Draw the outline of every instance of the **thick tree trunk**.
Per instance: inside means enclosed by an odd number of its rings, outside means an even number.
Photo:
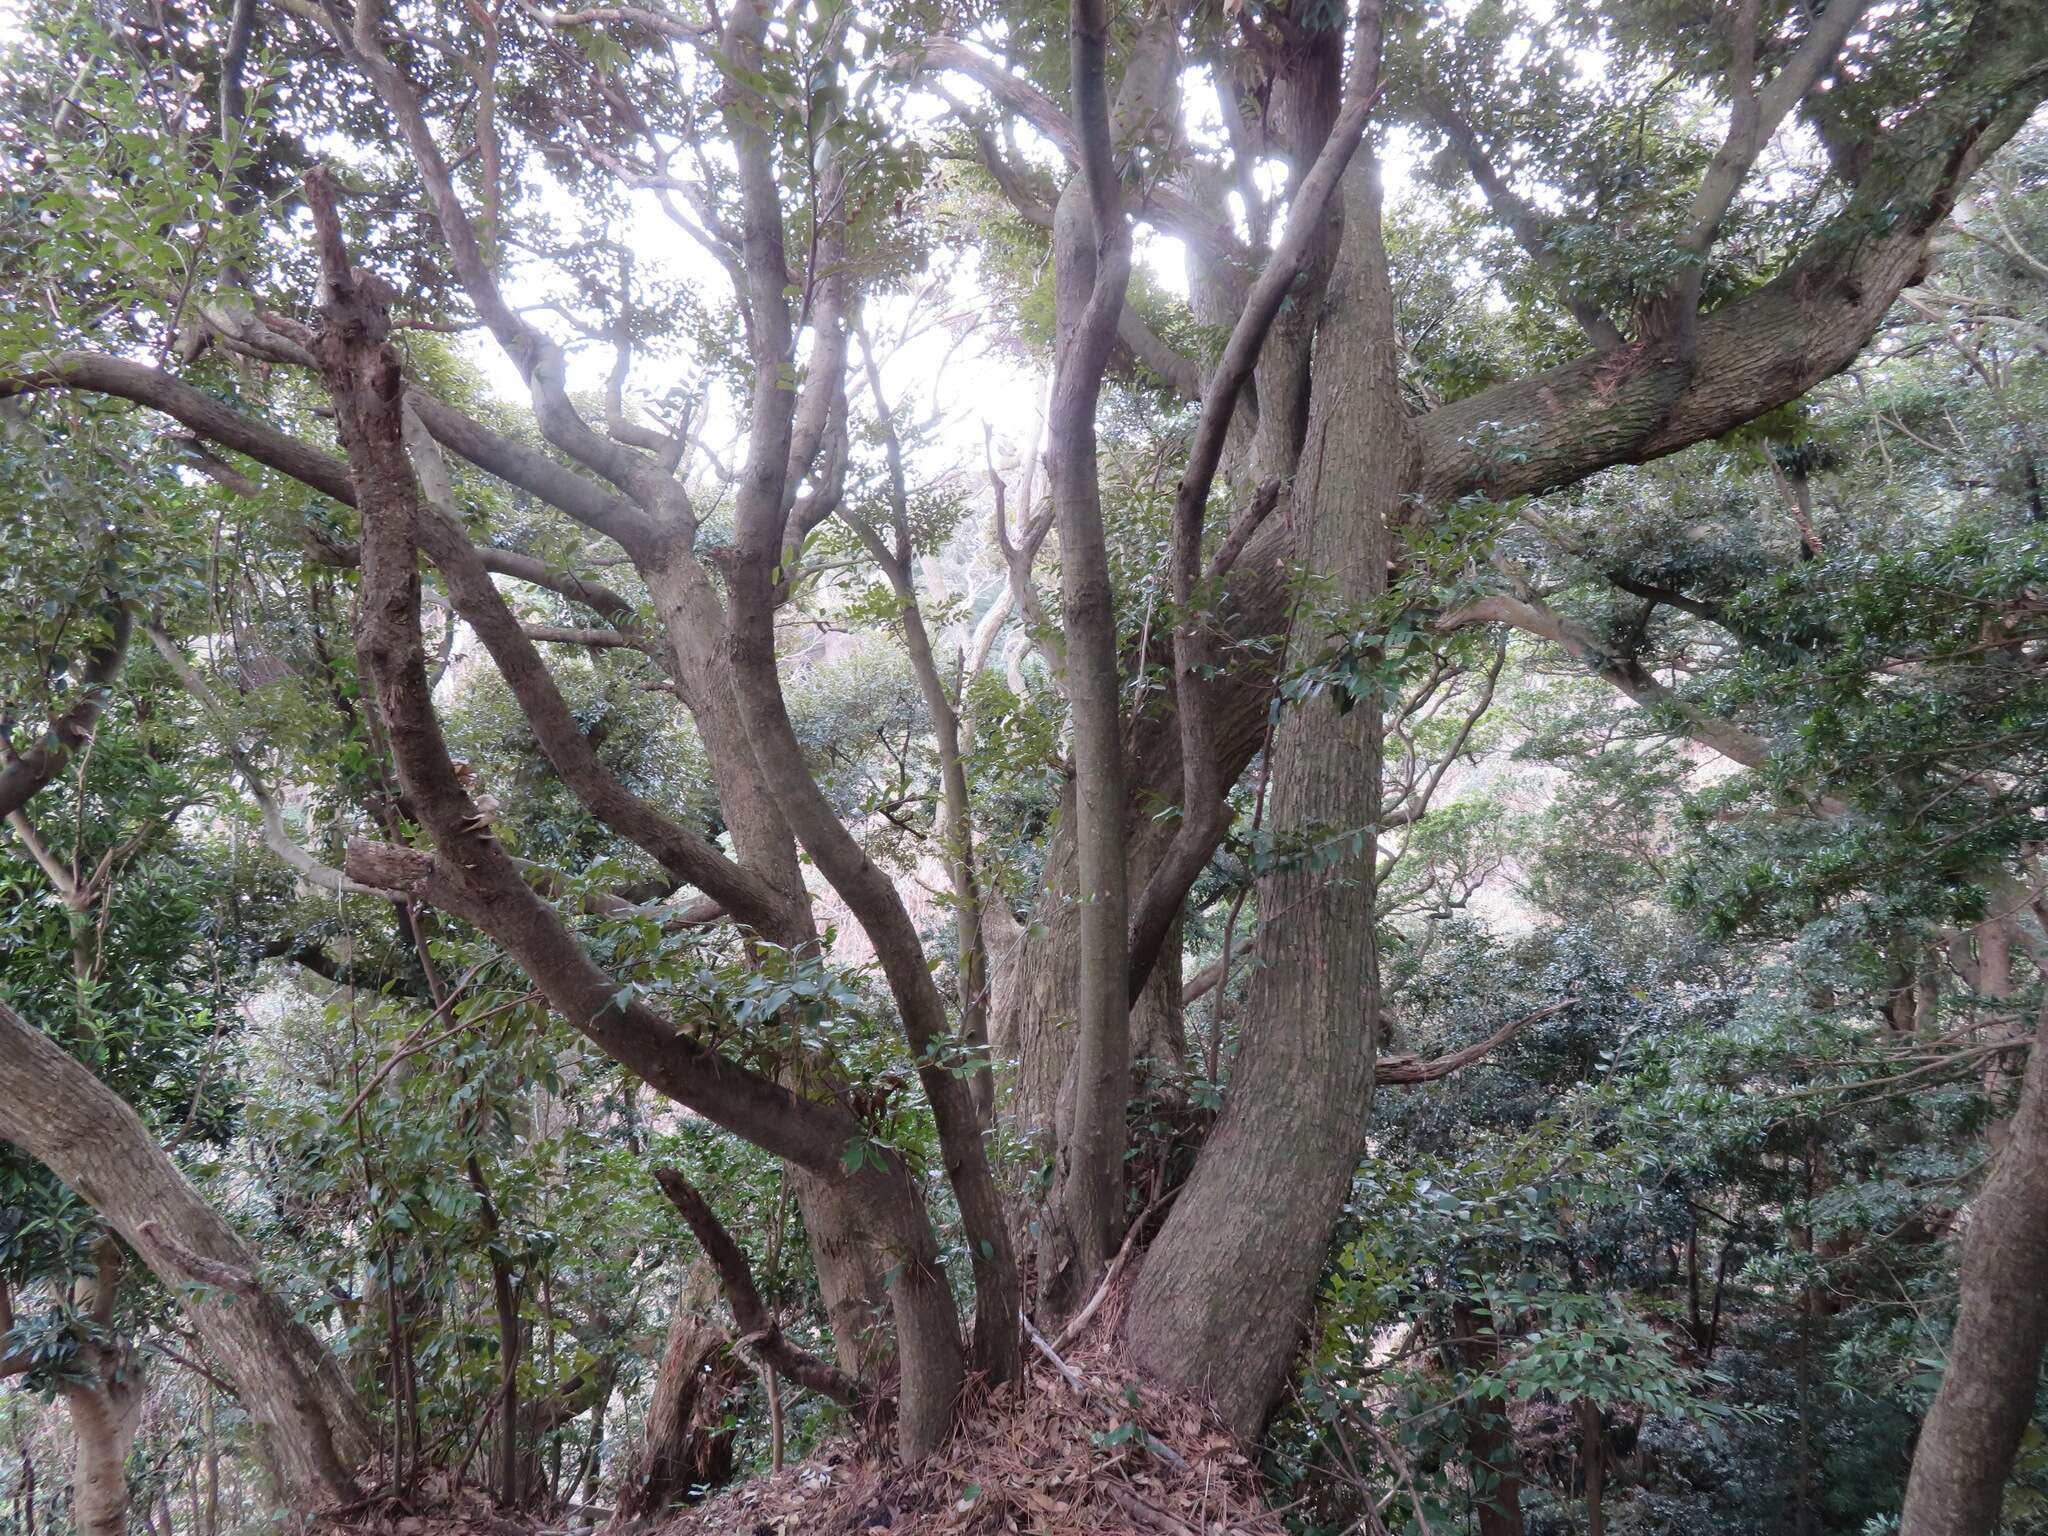
[[[172,1164],[134,1111],[45,1036],[0,1004],[0,1135],[34,1156],[97,1211],[173,1292],[200,1283],[210,1288],[186,1302],[187,1316],[211,1355],[221,1364],[259,1431],[260,1447],[289,1509],[302,1515],[358,1497],[353,1473],[370,1457],[373,1444],[367,1418],[330,1354],[256,1282],[254,1258],[236,1234]]]
[[[1274,736],[1271,821],[1277,843],[1302,853],[1260,883],[1261,926],[1245,1036],[1218,1121],[1139,1278],[1127,1331],[1136,1363],[1156,1380],[1210,1393],[1229,1424],[1249,1435],[1272,1405],[1306,1324],[1329,1238],[1361,1153],[1373,1082],[1378,996],[1374,903],[1380,785],[1381,701],[1367,696],[1350,709],[1326,693],[1291,710]],[[1397,360],[1375,167],[1362,159],[1345,178],[1345,230],[1318,337],[1316,398],[1289,516],[1301,561],[1348,610],[1384,593],[1391,522],[1412,479],[1413,449],[1397,391]]]
[[[1063,807],[1062,830],[1055,833],[1041,877],[1039,901],[1022,925],[992,903],[984,913],[991,963],[990,1049],[999,1067],[999,1109],[1006,1133],[1049,1159],[1069,1108],[1063,1108],[1063,1079],[1072,1054],[1081,980],[1078,942],[1080,905],[1075,893],[1074,849]],[[1169,942],[1128,1018],[1133,1093],[1185,1091],[1186,1035],[1179,973],[1180,943]],[[1136,783],[1126,820],[1130,881],[1141,885],[1149,876],[1162,845],[1157,818],[1142,807],[1155,807],[1166,787]]]
[[[1998,1527],[2004,1487],[2035,1405],[2048,1329],[2048,1053],[2038,1027],[2019,1101],[1986,1184],[1971,1207],[1963,1240],[1960,1306],[1940,1389],[1923,1423],[1913,1459],[1901,1524],[1901,1536],[1986,1536]]]

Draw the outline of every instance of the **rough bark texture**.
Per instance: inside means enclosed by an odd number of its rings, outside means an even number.
[[[1081,976],[1078,942],[1079,904],[1071,884],[1075,877],[1071,842],[1059,837],[1045,869],[1038,901],[1023,924],[992,903],[984,914],[991,959],[990,1052],[998,1066],[1000,1111],[1006,1133],[1031,1149],[1042,1167],[1048,1165],[1072,1102],[1062,1092],[1072,1050]],[[1184,1093],[1186,1044],[1176,944],[1170,946],[1129,1013],[1131,1092]],[[1160,841],[1151,820],[1134,805],[1126,820],[1132,880],[1146,878],[1150,853]]]
[[[196,1282],[212,1288],[186,1302],[187,1316],[212,1357],[220,1363],[259,1431],[262,1451],[289,1509],[302,1514],[356,1498],[354,1472],[373,1450],[368,1421],[332,1357],[254,1280],[255,1260],[237,1235],[173,1165],[134,1111],[49,1039],[0,1005],[0,1136],[22,1147],[94,1208],[170,1289],[183,1290]]]
[[[2048,1330],[2048,1054],[2037,1031],[2019,1103],[1987,1182],[1971,1208],[1963,1241],[1959,1310],[1940,1389],[1923,1423],[1913,1458],[1900,1536],[1987,1536],[1998,1527],[2004,1487],[2034,1409]]]
[[[748,1377],[733,1357],[730,1337],[707,1314],[714,1290],[708,1266],[698,1266],[692,1272],[673,1314],[645,1417],[638,1458],[618,1496],[615,1519],[622,1526],[654,1517],[698,1487],[719,1486],[731,1480],[733,1470],[732,1429],[725,1426],[725,1398]]]
[[[77,1361],[81,1379],[63,1381],[59,1390],[66,1401],[74,1436],[73,1523],[82,1536],[124,1536],[130,1507],[125,1462],[141,1423],[144,1395],[139,1359],[127,1341],[114,1334],[110,1342],[86,1344]],[[124,1262],[119,1241],[109,1235],[101,1240],[95,1256],[96,1270],[81,1302],[82,1309],[98,1327],[112,1334]]]
[[[1317,869],[1300,857],[1260,881],[1261,924],[1245,1035],[1219,1118],[1139,1277],[1128,1332],[1136,1362],[1155,1379],[1211,1393],[1228,1423],[1252,1434],[1269,1409],[1306,1324],[1329,1233],[1362,1149],[1373,1079],[1379,988],[1373,907],[1380,787],[1380,706],[1372,697],[1348,709],[1326,693],[1284,715],[1274,740],[1270,823],[1279,845],[1340,848],[1336,865]],[[1384,593],[1392,522],[1410,478],[1412,444],[1398,394],[1398,362],[1375,169],[1360,163],[1346,178],[1344,235],[1319,332],[1316,397],[1290,512],[1302,563],[1348,609]]]

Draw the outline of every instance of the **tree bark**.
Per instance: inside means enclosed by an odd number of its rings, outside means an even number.
[[[1048,426],[1050,484],[1059,528],[1067,693],[1071,708],[1079,976],[1072,1040],[1064,1079],[1071,1108],[1058,1141],[1040,1259],[1039,1310],[1057,1318],[1079,1306],[1116,1250],[1123,1214],[1122,1154],[1129,1084],[1128,883],[1124,829],[1125,796],[1118,633],[1098,478],[1096,419],[1099,397],[1130,275],[1131,237],[1114,155],[1107,77],[1108,19],[1102,0],[1073,0],[1071,14],[1072,96],[1082,165],[1060,196],[1054,222],[1055,366]],[[1135,52],[1126,95],[1138,79]]]
[[[1587,1514],[1587,1536],[1605,1536],[1603,1500],[1608,1447],[1604,1418],[1600,1406],[1591,1397],[1582,1397],[1577,1402],[1581,1431],[1581,1469]]]
[[[928,969],[921,941],[896,889],[841,821],[804,763],[777,672],[774,618],[783,588],[795,477],[811,463],[803,445],[811,429],[793,403],[786,376],[795,351],[780,195],[762,121],[769,108],[740,77],[758,65],[767,16],[758,4],[734,6],[726,24],[732,140],[739,171],[746,282],[752,310],[753,411],[734,509],[736,547],[728,569],[731,617],[728,655],[744,728],[762,777],[800,843],[867,931],[888,984],[937,1130],[945,1170],[960,1210],[978,1297],[971,1344],[974,1364],[996,1382],[1012,1380],[1020,1369],[1017,1270],[970,1086],[953,1075],[945,1058],[952,1044],[944,1003]],[[936,1265],[936,1246],[921,1205],[915,1223],[898,1223],[912,1249],[898,1253],[891,1290],[902,1369],[898,1442],[907,1460],[921,1459],[949,1432],[964,1372],[956,1307]],[[810,317],[820,353],[836,338],[834,370],[844,368],[844,314],[832,313],[838,290],[821,288],[820,312]]]
[[[615,1520],[620,1527],[655,1517],[688,1494],[693,1487],[722,1485],[733,1477],[732,1430],[723,1426],[725,1398],[748,1374],[735,1363],[728,1334],[706,1315],[715,1291],[708,1264],[700,1264],[691,1270],[673,1314],[644,1422],[639,1456],[618,1496]]]
[[[1998,1527],[2005,1484],[2034,1409],[2048,1330],[2048,1053],[2038,1027],[2019,1102],[1985,1185],[1971,1207],[1962,1245],[1960,1305],[1940,1388],[1924,1422],[1914,1453],[1902,1517],[1901,1536],[1987,1536]]]
[[[97,1384],[66,1384],[62,1389],[74,1434],[73,1523],[80,1536],[126,1536],[129,1502],[125,1463],[140,1424],[143,1399],[138,1382],[105,1377]]]
[[[124,1536],[130,1507],[125,1462],[141,1423],[144,1395],[139,1363],[129,1342],[114,1334],[116,1306],[124,1264],[120,1241],[108,1234],[97,1245],[94,1276],[82,1300],[84,1312],[112,1341],[88,1343],[77,1361],[90,1380],[66,1380],[61,1386],[74,1433],[73,1520],[81,1536]]]
[[[1379,998],[1374,906],[1380,783],[1381,700],[1367,695],[1351,707],[1326,694],[1303,702],[1283,718],[1274,738],[1271,823],[1279,847],[1331,847],[1337,861],[1324,869],[1296,856],[1260,881],[1261,926],[1245,1033],[1220,1116],[1140,1275],[1128,1327],[1134,1359],[1155,1380],[1212,1394],[1227,1423],[1253,1434],[1274,1402],[1306,1325],[1330,1232],[1361,1153],[1372,1093]],[[1398,357],[1375,170],[1362,153],[1345,180],[1345,228],[1319,331],[1316,398],[1289,514],[1300,561],[1350,614],[1384,593],[1393,522],[1413,473],[1413,443],[1398,394]]]
[[[208,1287],[185,1302],[187,1316],[211,1355],[220,1362],[259,1431],[260,1447],[289,1510],[302,1515],[357,1498],[354,1470],[367,1461],[374,1446],[367,1418],[330,1354],[256,1281],[254,1258],[236,1234],[172,1164],[134,1111],[39,1031],[0,1004],[0,1135],[35,1157],[98,1212],[173,1292]]]
[[[1523,1536],[1525,1524],[1521,1506],[1521,1466],[1504,1397],[1474,1396],[1465,1407],[1466,1447],[1471,1464],[1474,1502],[1477,1506],[1479,1536]],[[1488,1307],[1461,1303],[1452,1308],[1453,1327],[1460,1340],[1456,1347],[1473,1372],[1496,1368],[1502,1351],[1494,1319]]]

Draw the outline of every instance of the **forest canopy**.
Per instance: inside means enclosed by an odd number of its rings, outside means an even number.
[[[2048,864],[2048,10],[2036,0],[1072,0],[1072,6],[677,0],[560,10],[526,0],[20,0],[0,34],[0,1536],[789,1530],[1988,1536],[2048,1529]]]

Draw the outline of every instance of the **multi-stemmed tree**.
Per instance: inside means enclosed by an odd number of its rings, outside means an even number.
[[[968,1370],[1000,1383],[1019,1372],[1020,1232],[1035,1233],[1039,1311],[1078,1313],[1130,1237],[1129,1109],[1157,1011],[1176,1009],[1178,922],[1232,822],[1239,778],[1264,756],[1256,966],[1229,1088],[1135,1281],[1125,1342],[1151,1379],[1208,1393],[1234,1428],[1254,1431],[1278,1395],[1365,1139],[1379,1025],[1375,909],[1385,713],[1402,677],[1388,575],[1477,504],[1514,503],[1717,437],[1771,414],[1849,363],[1908,284],[1968,181],[2048,94],[2048,18],[2021,0],[1930,10],[1859,5],[1640,11],[1267,6],[930,13],[920,9],[406,7],[295,1],[96,27],[52,12],[17,73],[28,217],[10,246],[7,391],[29,413],[112,395],[176,422],[188,473],[255,497],[289,492],[323,530],[315,558],[354,572],[356,664],[395,786],[336,871],[267,826],[309,879],[443,913],[498,945],[563,1019],[656,1090],[789,1165],[847,1371],[867,1369],[854,1319],[883,1295],[893,1318],[900,1446],[916,1459],[949,1432]],[[988,229],[982,276],[1022,251],[1050,259],[1050,389],[1041,508],[1017,506],[1008,601],[1057,661],[1070,777],[1030,921],[995,952],[963,759],[969,695],[921,611],[901,441],[863,332],[905,289],[935,144],[971,162]],[[862,1088],[785,1013],[712,1038],[634,986],[587,927],[629,901],[518,858],[443,730],[422,629],[422,568],[489,655],[551,766],[588,814],[696,898],[668,921],[727,921],[763,953],[818,946],[807,862],[866,931],[921,1087],[972,1271],[973,1320],[965,1332],[918,1179],[855,1111]],[[813,776],[790,718],[777,620],[828,580],[816,535],[839,516],[887,577],[943,767],[942,837],[961,984],[949,999],[899,890]],[[254,1287],[245,1254],[114,1100],[44,1040],[0,1034],[0,1128],[81,1192],[167,1281]],[[1470,179],[1498,236],[1480,281],[1523,302],[1535,365],[1443,396],[1409,376],[1390,278],[1381,158],[1392,142],[1441,147],[1438,174]],[[702,742],[720,835],[622,784],[582,729],[540,647],[561,640],[644,649]],[[198,1302],[203,1334],[281,1445],[300,1502],[351,1497],[362,1429],[316,1353],[267,1308]],[[1164,399],[1183,421],[1159,612],[1119,611],[1104,516],[1105,392]],[[151,605],[112,574],[76,601],[119,615],[0,783],[11,811],[63,767]],[[415,332],[483,330],[527,391],[525,419],[470,400]],[[1053,1175],[1040,1207],[1018,1222],[991,1163],[989,1130],[998,1122],[1045,1147]],[[705,252],[731,291],[707,300],[628,254],[657,217]],[[513,499],[576,531],[568,559],[504,546],[493,521]],[[1134,249],[1147,230],[1186,250],[1186,303],[1134,289]],[[846,495],[855,450],[883,439],[894,479],[881,515]],[[545,632],[523,621],[500,581],[527,584],[576,614]],[[579,394],[556,323],[612,358],[601,384]],[[1034,591],[1032,545],[1057,528],[1058,597]],[[995,1102],[986,1040],[1014,1049],[1020,1093]],[[711,399],[671,389],[684,351],[707,366]],[[131,1169],[114,1187],[80,1152],[85,1134]],[[730,462],[702,446],[717,415],[738,424]],[[1518,622],[1512,591],[1455,618]]]

